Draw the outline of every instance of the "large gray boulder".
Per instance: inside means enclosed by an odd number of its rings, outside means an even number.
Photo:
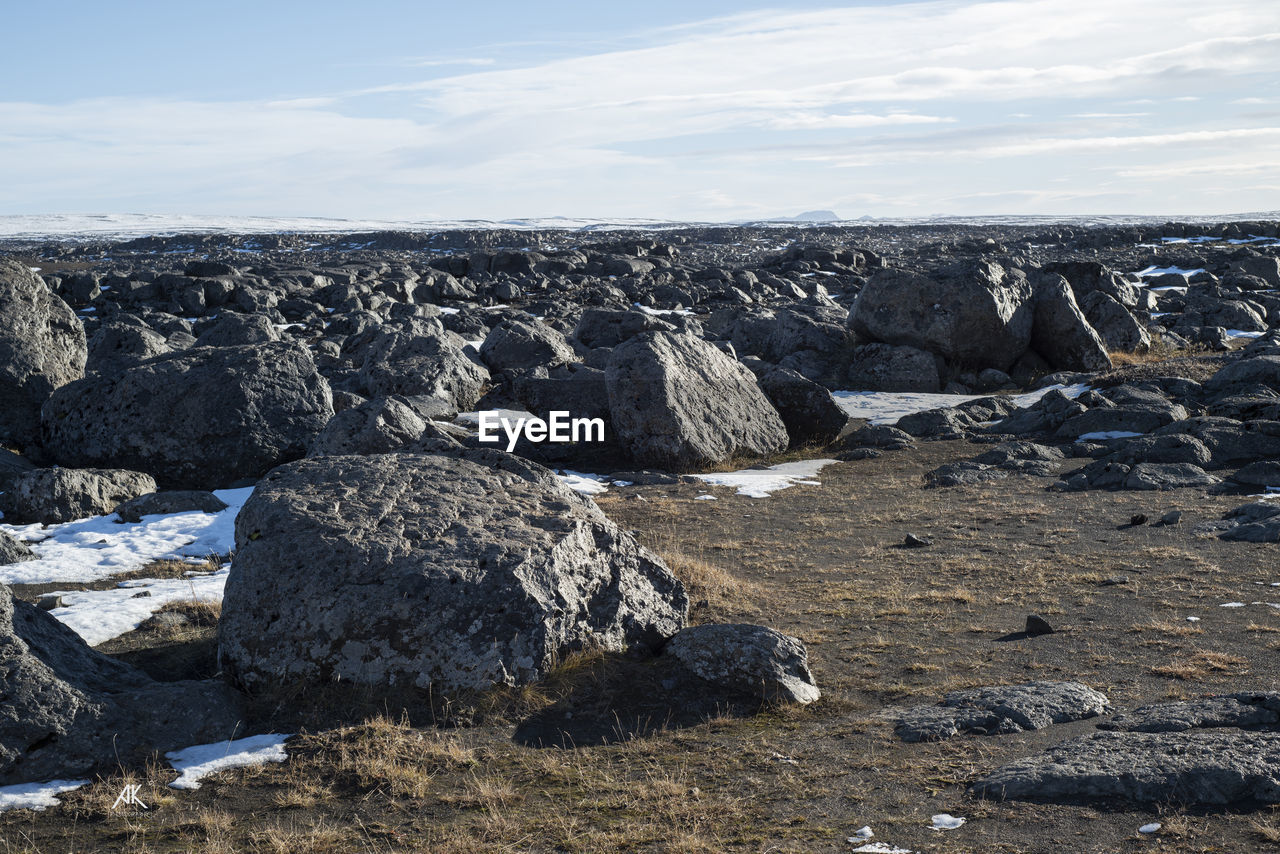
[[[135,366],[149,359],[170,352],[172,348],[164,336],[141,321],[128,315],[123,315],[99,323],[88,340],[88,358],[86,364],[86,373],[114,374]]]
[[[686,628],[672,639],[663,651],[698,677],[719,687],[755,696],[764,700],[807,704],[820,698],[820,693],[808,666],[807,652],[802,641],[763,626],[746,624],[714,624]]]
[[[435,319],[414,318],[406,326],[378,332],[368,346],[359,377],[371,397],[384,397],[398,395],[434,397],[460,412],[472,409],[480,397],[482,388],[489,378],[488,370],[464,351],[465,342],[460,336],[447,330]]]
[[[638,310],[618,310],[589,308],[582,313],[574,332],[574,337],[587,348],[614,347],[633,336],[649,331],[674,331],[676,326],[658,317]]]
[[[1057,802],[1126,800],[1130,802],[1193,805],[1223,805],[1245,802],[1280,803],[1280,733],[1222,729],[1194,729],[1183,732],[1100,732],[1064,742],[1039,755],[1006,764],[974,785],[975,794],[988,797]]]
[[[4,493],[0,493],[0,508],[7,523],[28,523],[55,524],[110,513],[121,503],[156,490],[156,483],[150,475],[122,469],[78,469],[54,468],[33,470],[16,476]]]
[[[1061,275],[1040,275],[1035,282],[1035,302],[1030,345],[1054,370],[1087,371],[1109,370],[1112,364],[1104,342],[1083,315],[1066,280]]]
[[[308,456],[388,453],[399,449],[421,437],[428,429],[427,421],[420,417],[401,399],[393,397],[369,400],[337,413],[314,440],[308,450]]]
[[[222,487],[243,479],[255,479],[277,464],[303,455],[308,444],[333,416],[332,396],[327,382],[318,374],[310,353],[300,344],[279,342],[258,345],[192,349],[159,357],[113,376],[93,376],[63,387],[46,403],[42,415],[48,449],[61,465],[79,467],[113,465],[150,473],[165,488],[190,489]]]
[[[781,416],[793,444],[819,443],[826,444],[837,438],[849,421],[849,417],[835,401],[828,390],[793,371],[782,368],[773,368],[759,377],[759,386]]]
[[[281,339],[280,333],[266,316],[261,314],[244,314],[228,311],[221,314],[201,332],[196,341],[196,346],[209,347],[237,346],[275,342]]]
[[[551,368],[577,361],[577,356],[563,335],[543,323],[511,319],[501,322],[489,332],[479,350],[481,359],[494,371],[527,371],[537,367]]]
[[[1034,309],[1031,286],[1022,270],[1007,269],[991,261],[957,263],[931,275],[901,269],[885,269],[875,275],[861,290],[850,312],[848,324],[862,340],[916,347],[944,357],[962,366],[1007,369],[1026,351],[1031,339]]]
[[[740,454],[759,456],[785,451],[790,441],[784,423],[747,368],[698,337],[686,333],[654,332],[633,337],[613,350],[605,372],[612,426],[618,439],[635,461],[643,465],[688,470],[715,464]]]
[[[151,753],[222,740],[244,732],[237,693],[224,684],[212,682],[155,682],[138,669],[90,649],[78,635],[37,606],[14,599],[7,587],[0,587],[0,714],[0,784],[77,777],[148,757]]]
[[[0,259],[0,439],[23,447],[37,444],[40,436],[40,408],[54,390],[83,376],[87,355],[86,338],[82,323],[68,306],[45,285],[44,281],[23,264],[9,259]]]
[[[943,388],[937,358],[933,354],[912,346],[869,343],[854,346],[847,372],[848,388],[855,390],[938,393]]]
[[[308,459],[282,466],[263,479],[236,519],[236,557],[226,587],[218,636],[223,667],[246,686],[265,687],[345,681],[382,688],[482,689],[493,685],[535,682],[571,651],[587,648],[654,650],[683,627],[688,607],[683,587],[657,558],[609,521],[592,502],[567,488],[546,469],[502,452],[472,450],[450,455],[405,453]]]
[[[1089,323],[1101,337],[1108,350],[1115,352],[1144,353],[1150,349],[1151,341],[1150,334],[1125,306],[1113,297],[1101,291],[1092,291],[1080,299],[1080,306]]]
[[[1099,293],[1110,297],[1126,308],[1136,308],[1141,300],[1141,288],[1125,280],[1122,275],[1097,262],[1087,261],[1062,261],[1045,264],[1043,270],[1047,273],[1061,275],[1069,282],[1077,302],[1083,306],[1089,295]]]

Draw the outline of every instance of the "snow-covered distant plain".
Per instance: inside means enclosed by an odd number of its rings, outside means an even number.
[[[1058,224],[1091,225],[1154,225],[1167,221],[1170,217],[1124,216],[930,216],[882,218],[866,217],[828,222],[799,222],[785,218],[715,222],[679,221],[639,218],[545,217],[467,220],[429,219],[403,220],[211,215],[110,213],[106,214],[41,214],[0,216],[0,238],[93,240],[187,233],[220,234],[324,233],[337,234],[386,230],[435,231],[462,229],[563,230],[586,231],[655,230],[703,226],[734,226],[757,223],[806,227],[937,224],[1034,226]],[[1280,218],[1280,212],[1253,212],[1218,216],[1177,216],[1178,221],[1197,223],[1266,220]],[[1186,238],[1164,238],[1168,241],[1190,241]]]

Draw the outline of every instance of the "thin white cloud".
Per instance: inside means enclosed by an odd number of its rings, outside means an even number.
[[[1039,188],[1057,179],[1096,177],[1101,168],[1121,178],[1117,206],[1127,212],[1168,202],[1258,208],[1253,188],[1224,189],[1213,181],[1236,165],[1277,161],[1280,130],[1264,117],[1224,114],[1224,105],[1247,92],[1260,99],[1280,75],[1280,3],[1229,0],[1050,0],[935,0],[919,3],[793,12],[763,11],[630,35],[626,46],[502,69],[476,45],[456,44],[460,58],[422,57],[420,68],[458,68],[427,79],[262,103],[196,103],[173,99],[94,99],[58,105],[0,103],[0,207],[19,213],[39,205],[76,208],[177,208],[232,211],[385,217],[595,214],[704,218],[740,207],[746,216],[835,204],[931,207],[931,199],[1032,209],[1110,199],[1112,188],[1090,188],[1104,196],[1049,194]],[[1159,170],[1193,169],[1175,186]],[[1066,154],[1083,171],[1064,174]]]
[[[443,58],[411,59],[404,62],[404,66],[421,68],[426,67],[471,66],[479,67],[491,66],[497,63],[495,59],[487,57],[472,57],[470,58]]]

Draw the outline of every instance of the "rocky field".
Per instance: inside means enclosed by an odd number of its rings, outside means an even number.
[[[1280,571],[1280,222],[760,227],[347,234],[181,235],[115,240],[0,240],[0,851],[276,851],[1231,852],[1280,849]],[[558,412],[581,422],[573,441],[547,441]]]

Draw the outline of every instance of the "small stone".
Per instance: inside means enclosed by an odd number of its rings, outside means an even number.
[[[1129,576],[1125,575],[1114,575],[1104,580],[1102,584],[1106,586],[1123,585],[1129,583]]]
[[[1132,526],[1138,526],[1146,524],[1148,520],[1148,515],[1139,513],[1132,516],[1129,523]]]
[[[912,533],[908,533],[904,540],[903,545],[908,548],[915,548],[926,547],[932,545],[932,540],[928,538],[918,536]]]
[[[1158,832],[1162,827],[1161,823],[1155,822],[1144,825],[1137,831],[1144,834],[1152,834]]]
[[[129,598],[135,599],[142,598],[149,598],[153,595],[149,590],[144,590],[137,593]]]
[[[66,606],[61,596],[56,594],[45,594],[40,597],[37,602],[37,606],[41,609],[47,611]]]
[[[1179,524],[1184,512],[1177,510],[1166,512],[1160,519],[1160,524],[1165,525],[1175,525]]]
[[[1055,633],[1055,629],[1043,618],[1035,613],[1027,616],[1025,632],[1029,635],[1036,636]]]

